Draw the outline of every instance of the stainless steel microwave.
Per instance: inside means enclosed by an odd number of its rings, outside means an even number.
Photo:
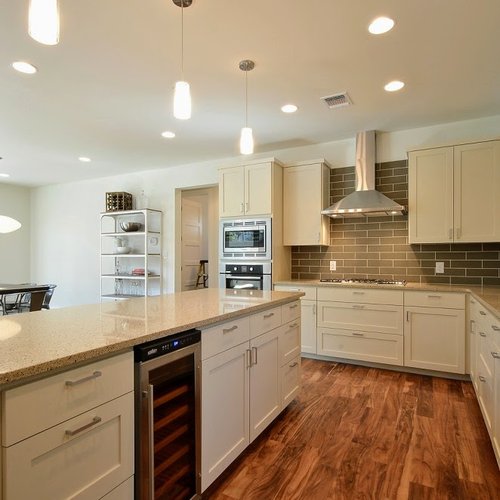
[[[271,218],[261,218],[257,219],[221,220],[220,224],[221,250],[220,255],[221,259],[245,258],[246,260],[251,259],[262,259],[271,260]]]

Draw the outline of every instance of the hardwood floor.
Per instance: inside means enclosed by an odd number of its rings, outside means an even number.
[[[471,383],[307,359],[303,359],[303,387],[300,395],[277,419],[209,489],[202,498],[213,500],[253,499],[257,500],[284,499],[349,499],[432,499],[475,500],[500,499],[500,474]]]

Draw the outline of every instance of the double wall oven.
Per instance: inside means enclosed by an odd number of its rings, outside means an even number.
[[[220,275],[219,287],[223,288],[259,290],[271,290],[272,284],[272,229],[271,218],[261,218],[257,219],[240,219],[236,220],[224,219],[220,221],[220,234],[221,240],[219,269]]]

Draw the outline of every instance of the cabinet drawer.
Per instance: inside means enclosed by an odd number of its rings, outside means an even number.
[[[296,301],[282,306],[282,323],[287,323],[296,319],[300,317],[300,301],[298,300]]]
[[[124,354],[92,363],[9,390],[3,393],[2,407],[2,424],[4,431],[2,435],[2,446],[8,446],[104,403],[134,389],[134,378],[133,353],[129,352]],[[18,417],[23,414],[22,420]]]
[[[317,288],[313,286],[301,286],[277,285],[273,288],[278,291],[302,292],[306,294],[300,299],[309,300],[316,300],[316,294]]]
[[[297,319],[282,326],[279,336],[280,366],[290,361],[298,356],[301,350],[301,327],[300,320]]]
[[[30,499],[49,500],[67,498],[101,498],[133,474],[134,448],[133,435],[134,396],[132,392],[20,442],[4,450],[4,500]],[[98,419],[97,423],[89,425]]]
[[[397,335],[374,333],[360,331],[354,332],[347,330],[340,329],[320,328],[318,331],[318,343],[317,350],[318,354],[349,359],[403,366],[403,338]]]
[[[298,356],[291,360],[281,367],[281,379],[282,409],[284,409],[299,393],[301,385],[301,360],[300,356]]]
[[[134,500],[134,475],[127,480],[115,488],[100,500]]]
[[[317,296],[317,300],[328,301],[355,302],[370,304],[384,304],[403,305],[403,292],[399,290],[393,290],[350,287],[318,287]]]
[[[240,344],[246,342],[250,339],[250,324],[248,316],[230,322],[226,322],[203,330],[201,337],[201,347],[202,359],[206,359],[210,357]]]
[[[403,310],[402,306],[385,305],[362,304],[339,302],[318,302],[318,327],[336,328],[393,334],[402,335],[402,322]]]
[[[465,309],[465,294],[461,293],[436,292],[414,291],[404,291],[404,300],[405,306],[437,307],[444,308]]]
[[[250,316],[250,320],[251,338],[254,338],[275,328],[276,328],[282,324],[282,315],[281,306],[266,310],[260,313]]]
[[[488,369],[489,373],[493,373],[494,369],[494,363],[495,359],[492,354],[492,353],[497,351],[497,345],[495,341],[494,332],[490,329],[488,329],[486,323],[481,322],[476,326],[476,331],[478,342],[478,352],[479,358],[481,358],[483,363]]]
[[[478,397],[479,403],[488,431],[492,436],[492,430],[494,414],[494,376],[489,367],[484,362],[484,360],[481,356],[478,361],[478,365],[477,369],[478,373]]]

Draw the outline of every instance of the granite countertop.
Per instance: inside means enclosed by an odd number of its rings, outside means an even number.
[[[451,292],[462,293],[470,293],[494,315],[500,320],[500,286],[453,285],[424,284],[408,282],[405,286],[399,285],[386,285],[355,283],[341,283],[321,282],[318,280],[289,280],[287,281],[280,281],[273,284],[278,285],[294,286],[339,287],[350,287],[386,289],[395,289],[405,291],[415,290],[420,291]]]
[[[0,316],[0,389],[9,384],[38,376],[51,371],[69,368],[75,364],[132,349],[135,345],[193,328],[200,328],[299,299],[302,293],[232,290],[211,288],[159,296],[132,299],[4,316]]]

